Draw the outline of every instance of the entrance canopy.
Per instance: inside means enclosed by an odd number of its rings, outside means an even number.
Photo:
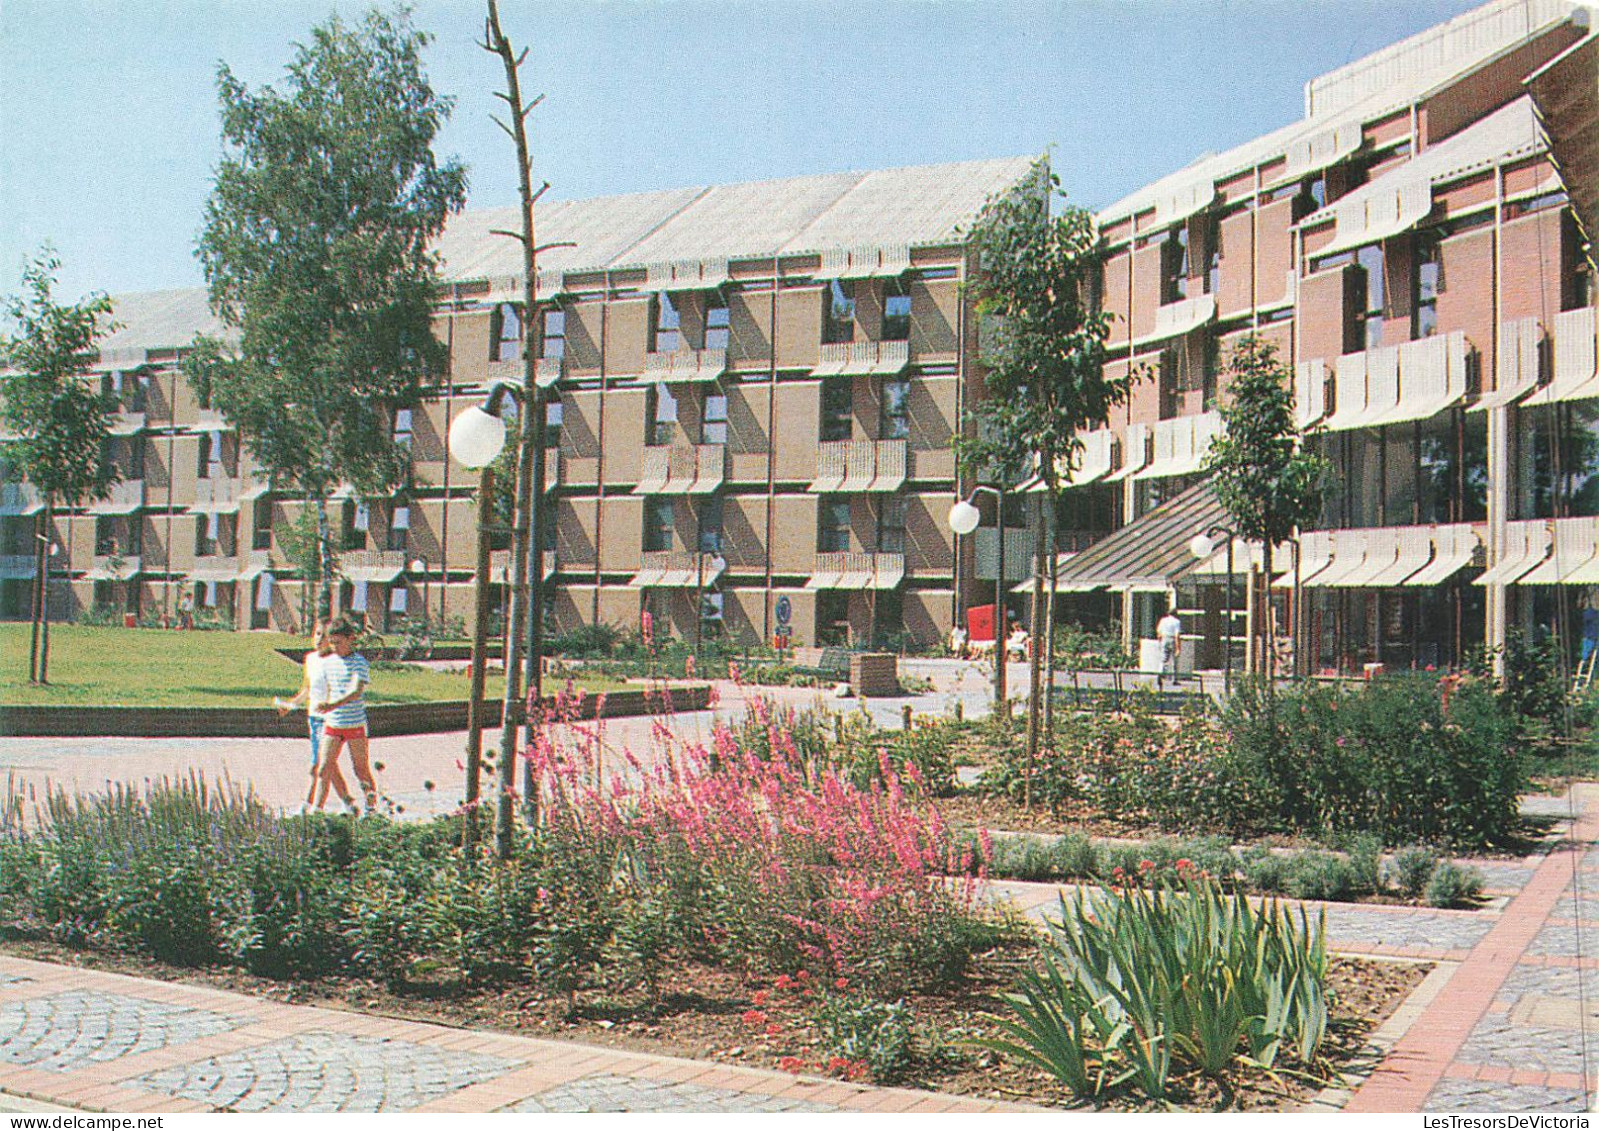
[[[1209,532],[1214,526],[1227,524],[1228,516],[1207,482],[1192,487],[1078,553],[1058,557],[1059,589],[1065,593],[1109,589],[1124,591],[1163,591],[1196,572],[1202,563],[1194,558],[1188,545],[1195,535]],[[1030,591],[1030,581],[1022,591]]]

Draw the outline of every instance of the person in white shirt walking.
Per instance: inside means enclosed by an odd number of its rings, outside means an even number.
[[[349,746],[353,768],[363,790],[367,812],[375,811],[377,792],[369,760],[369,744],[364,693],[370,683],[370,669],[365,657],[353,651],[356,629],[349,621],[341,619],[333,624],[328,631],[333,653],[322,659],[322,669],[326,684],[326,699],[312,705],[325,715],[320,759],[322,786],[317,802],[317,809],[324,807],[330,787],[337,790],[347,806],[354,804],[337,766],[338,754],[345,745]]]
[[[301,706],[306,707],[310,750],[310,777],[305,805],[308,810],[314,803],[319,779],[320,756],[325,720],[323,714],[313,709],[314,705],[329,699],[327,684],[323,668],[323,660],[334,651],[327,635],[327,622],[317,621],[312,632],[313,649],[305,654],[303,661],[302,684],[295,696],[288,700],[275,700],[279,715],[283,716],[291,710]],[[348,788],[336,766],[334,772],[339,778],[338,789],[341,796],[348,796]]]
[[[1160,671],[1157,682],[1168,676],[1175,678],[1177,673],[1182,624],[1173,607],[1156,624],[1156,635],[1160,644],[1161,654]]]

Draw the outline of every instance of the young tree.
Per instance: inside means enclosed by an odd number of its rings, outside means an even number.
[[[1221,409],[1225,433],[1212,444],[1205,463],[1215,494],[1230,518],[1237,537],[1262,544],[1264,572],[1268,582],[1273,574],[1273,548],[1293,536],[1296,528],[1314,521],[1320,513],[1330,463],[1303,448],[1294,412],[1289,371],[1277,358],[1274,345],[1251,334],[1240,340],[1227,361],[1227,402]],[[1273,617],[1264,617],[1268,656],[1275,651]]]
[[[1036,539],[1028,756],[1035,759],[1038,750],[1042,668],[1043,595],[1046,564],[1054,559],[1055,499],[1082,454],[1081,432],[1105,425],[1112,409],[1128,400],[1133,377],[1106,378],[1103,369],[1110,315],[1093,307],[1090,296],[1100,262],[1098,236],[1092,213],[1073,206],[1051,215],[1051,199],[1060,195],[1059,182],[1042,158],[1034,166],[1032,178],[986,205],[970,235],[981,266],[972,285],[984,333],[985,394],[970,415],[974,426],[958,443],[963,466],[971,471],[991,466],[1010,476],[1030,465],[1042,478],[1046,487],[1042,536]]]
[[[412,27],[407,13],[373,11],[354,28],[333,17],[298,48],[282,89],[248,89],[222,64],[218,80],[225,154],[218,168],[198,247],[215,312],[241,335],[236,353],[213,341],[197,340],[188,367],[191,381],[209,382],[212,404],[240,429],[253,455],[279,487],[292,485],[313,503],[318,525],[318,613],[329,614],[334,561],[326,501],[342,480],[367,498],[389,494],[404,481],[409,451],[392,436],[393,413],[419,404],[424,380],[442,372],[446,358],[430,327],[438,260],[428,247],[450,215],[464,207],[466,175],[459,162],[439,163],[431,147],[453,104],[431,90],[419,57],[430,37]]]
[[[29,671],[30,682],[48,682],[48,592],[49,536],[57,505],[77,506],[88,500],[105,498],[119,476],[102,455],[110,433],[111,408],[85,378],[88,356],[99,333],[112,331],[110,298],[96,293],[76,304],[58,304],[51,295],[60,262],[47,246],[23,270],[23,293],[6,298],[3,306],[13,332],[0,337],[0,365],[11,372],[0,382],[0,417],[12,438],[0,442],[0,457],[41,492],[45,504],[38,517],[33,548],[36,566]]]

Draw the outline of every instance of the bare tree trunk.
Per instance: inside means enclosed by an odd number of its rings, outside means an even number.
[[[1035,498],[1033,522],[1035,550],[1034,556],[1033,587],[1029,634],[1029,692],[1026,745],[1026,776],[1024,780],[1024,807],[1030,809],[1032,781],[1036,767],[1041,735],[1042,679],[1044,618],[1046,545],[1043,528],[1043,505]]]
[[[40,640],[44,601],[46,594],[46,572],[48,568],[48,528],[45,523],[44,511],[40,510],[36,523],[36,534],[34,545],[35,569],[31,615],[31,635],[29,669],[29,682],[39,683],[39,664]]]
[[[50,557],[48,551],[48,544],[44,544],[44,550],[41,573],[41,589],[40,618],[41,630],[37,682],[42,685],[48,683],[49,641],[50,614],[49,605],[50,594],[49,581]],[[53,527],[54,505],[53,495],[47,493],[43,512],[45,529],[47,532]]]
[[[491,552],[490,537],[486,515],[492,504],[494,473],[491,464],[482,468],[476,502],[478,521],[474,600],[474,614],[466,748],[465,817],[463,832],[463,848],[470,852],[477,842],[480,819],[477,811],[481,788],[483,708],[489,603]]]
[[[524,637],[531,669],[528,676],[529,698],[526,708],[530,730],[535,723],[534,712],[542,706],[541,608],[542,604],[542,565],[533,516],[542,500],[544,482],[543,435],[545,410],[543,390],[537,385],[534,344],[538,318],[534,204],[543,191],[532,188],[525,118],[542,98],[523,103],[518,69],[527,56],[526,48],[518,55],[501,29],[496,0],[489,0],[483,47],[501,58],[506,78],[506,91],[496,93],[511,109],[510,124],[500,123],[513,140],[517,152],[521,231],[499,233],[520,241],[523,255],[524,288],[522,357],[523,367],[521,434],[517,472],[512,554],[512,589],[508,612],[504,704],[499,772],[501,786],[496,823],[496,848],[500,859],[509,859],[512,852],[513,788],[523,700],[522,673]],[[529,762],[523,780],[529,818],[537,819],[536,778]]]
[[[318,555],[318,579],[317,618],[325,622],[331,618],[332,608],[331,585],[335,570],[326,495],[320,490],[316,497]]]
[[[1048,547],[1047,566],[1049,586],[1045,620],[1046,626],[1045,661],[1049,692],[1045,699],[1044,708],[1045,749],[1054,752],[1054,711],[1056,608],[1058,593],[1058,552],[1055,508],[1051,491],[1051,500],[1047,506],[1046,525]]]

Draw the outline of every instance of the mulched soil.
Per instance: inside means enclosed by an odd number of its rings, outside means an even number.
[[[785,989],[723,969],[692,965],[673,971],[670,994],[653,1007],[637,991],[612,994],[593,990],[580,996],[576,1015],[568,1019],[565,1000],[542,997],[527,985],[482,989],[421,983],[396,992],[371,983],[330,978],[309,982],[279,982],[228,969],[189,969],[166,966],[141,956],[69,948],[51,942],[14,935],[0,939],[0,951],[23,957],[247,993],[287,1003],[347,1009],[415,1020],[768,1069],[784,1068],[784,1058],[797,1058],[806,1074],[826,1074],[827,1055],[799,988]],[[1059,1106],[1079,1106],[1063,1088],[1038,1072],[968,1043],[975,1038],[1002,1036],[993,1021],[1001,999],[1029,958],[1027,948],[1012,947],[983,956],[957,992],[907,998],[921,1033],[916,1064],[910,1074],[887,1083],[945,1093]],[[1427,963],[1378,962],[1334,956],[1331,963],[1332,1018],[1323,1067],[1329,1080],[1361,1052],[1365,1036],[1394,1010],[1431,968]],[[1237,1081],[1236,1105],[1245,1110],[1292,1109],[1323,1085],[1291,1077],[1249,1073]],[[1195,1077],[1181,1080],[1179,1107],[1202,1111],[1217,1107],[1224,1097],[1214,1083]],[[1138,1097],[1118,1094],[1103,1104],[1112,1110],[1142,1110],[1150,1105]],[[757,1020],[746,1015],[757,1007],[765,1016]]]

